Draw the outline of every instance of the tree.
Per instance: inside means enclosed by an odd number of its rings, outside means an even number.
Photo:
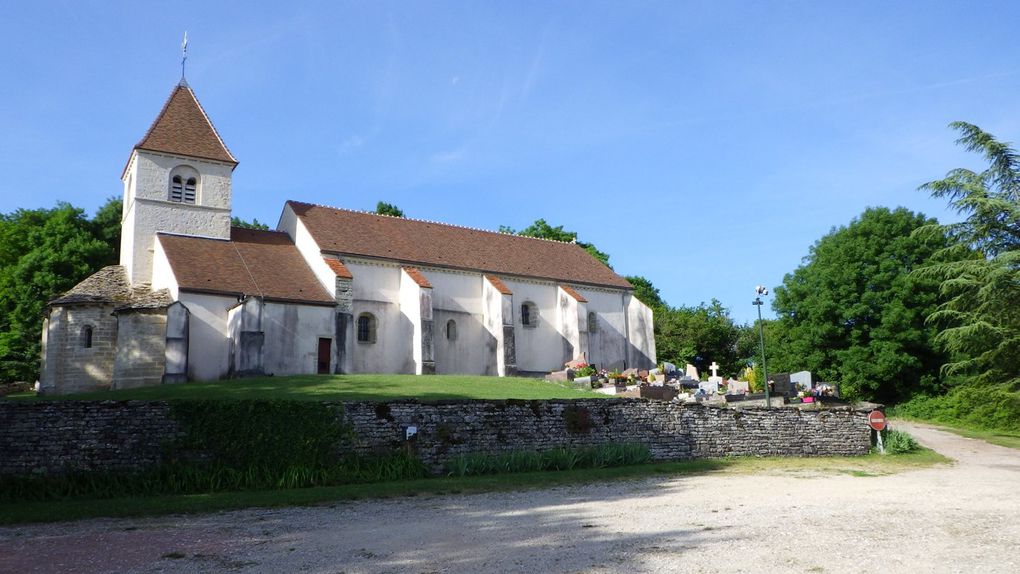
[[[0,214],[0,381],[32,381],[37,378],[40,358],[40,341],[43,310],[47,301],[70,288],[103,266],[115,262],[115,248],[107,240],[113,236],[112,225],[105,216],[109,203],[100,210],[96,220],[89,221],[82,210],[61,202],[54,209],[18,210],[11,214]],[[104,238],[97,237],[97,229],[101,230]]]
[[[109,198],[97,211],[91,222],[93,233],[97,239],[111,246],[113,250],[112,256],[107,264],[114,264],[118,260],[121,240],[121,227],[123,202],[121,196],[114,196]]]
[[[819,375],[823,380],[842,383],[843,393],[849,397],[894,402],[907,398],[920,389],[930,390],[939,387],[938,368],[944,358],[934,346],[934,329],[925,324],[925,319],[935,308],[938,291],[937,282],[910,272],[929,263],[935,253],[946,246],[946,238],[931,237],[925,242],[911,234],[916,230],[935,221],[905,209],[869,208],[847,226],[833,230],[813,245],[803,265],[785,276],[782,286],[776,289],[773,307],[779,317],[778,327],[784,340],[778,362],[787,368],[798,365]]]
[[[689,362],[697,367],[700,373],[707,373],[712,362],[718,362],[723,375],[737,375],[745,365],[737,355],[737,343],[739,332],[727,310],[714,298],[710,304],[701,304],[695,307],[661,307],[655,310],[655,331],[657,356],[660,361],[670,362],[681,366]]]
[[[666,303],[661,297],[659,290],[646,278],[639,276],[627,276],[626,279],[634,288],[634,296],[640,301],[649,307],[655,312],[659,309],[666,307]]]
[[[377,203],[376,212],[377,214],[403,218],[405,215],[403,211],[396,206],[386,202],[380,201]]]
[[[549,224],[543,219],[538,219],[532,224],[519,232],[508,226],[500,226],[499,231],[503,233],[554,240],[564,242],[575,242],[590,254],[611,269],[613,268],[609,263],[609,255],[597,249],[593,244],[577,241],[578,233],[564,230],[562,225],[554,227]]]
[[[250,223],[235,216],[231,216],[231,226],[234,227],[251,229],[262,230],[268,230],[270,229],[268,225],[261,222],[260,223],[256,217]]]
[[[935,340],[951,357],[943,367],[943,375],[972,383],[1005,385],[1014,389],[1020,388],[1020,261],[1020,158],[1014,149],[973,125],[960,121],[949,125],[962,134],[957,142],[969,151],[980,153],[990,166],[980,173],[961,168],[950,171],[945,178],[920,186],[934,197],[947,199],[957,213],[966,216],[962,222],[946,225],[930,225],[918,230],[917,236],[927,240],[947,236],[954,241],[939,252],[941,259],[917,271],[917,277],[938,281],[944,301],[929,317],[929,322],[941,328]]]

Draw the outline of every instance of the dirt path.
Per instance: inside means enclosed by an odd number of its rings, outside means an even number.
[[[241,511],[201,516],[106,520],[0,529],[0,572],[316,572],[327,573],[412,572],[519,572],[532,574],[554,572],[1020,572],[1020,452],[905,422],[896,427],[910,432],[924,444],[959,461],[952,466],[874,477],[809,473],[713,474],[526,492],[346,503],[323,507]]]

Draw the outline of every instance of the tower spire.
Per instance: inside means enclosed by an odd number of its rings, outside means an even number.
[[[182,71],[180,85],[187,86],[187,82],[185,76],[185,68],[187,57],[187,45],[188,41],[187,36],[187,32],[185,30],[183,40],[181,45],[182,59],[181,63]]]

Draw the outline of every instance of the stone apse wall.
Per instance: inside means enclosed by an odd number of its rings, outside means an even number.
[[[817,456],[866,454],[871,446],[871,432],[866,423],[867,412],[850,410],[802,411],[795,409],[732,409],[632,399],[536,401],[458,401],[423,403],[408,401],[382,403],[356,402],[335,403],[354,430],[355,440],[338,446],[338,454],[382,454],[409,448],[437,473],[447,461],[460,454],[593,446],[604,443],[640,443],[648,446],[655,461],[734,456]],[[167,402],[94,402],[0,403],[0,475],[51,475],[69,472],[134,472],[157,466],[161,461],[163,445],[184,433]],[[408,440],[409,426],[418,431]]]

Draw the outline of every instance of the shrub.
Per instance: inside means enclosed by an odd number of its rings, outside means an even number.
[[[890,415],[911,417],[935,422],[986,430],[1020,433],[1020,392],[1012,391],[1002,387],[992,387],[972,385],[967,385],[954,388],[945,395],[937,396],[918,396],[890,410]]]
[[[890,454],[904,454],[916,451],[921,448],[915,439],[909,434],[905,432],[892,430],[883,431],[883,441],[886,451]]]

